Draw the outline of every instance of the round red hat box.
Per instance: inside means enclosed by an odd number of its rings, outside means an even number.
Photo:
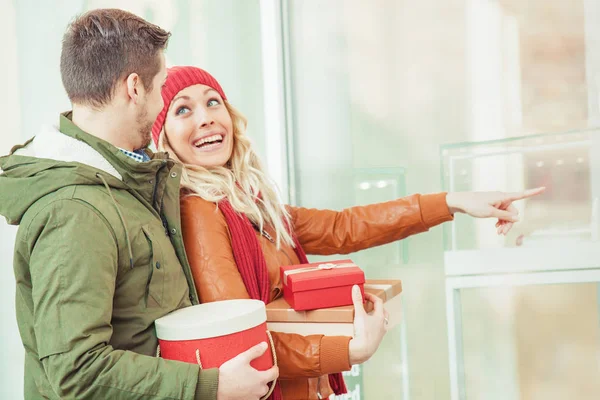
[[[260,357],[253,360],[250,364],[257,370],[266,370],[272,367],[274,363],[272,343],[266,325],[266,311],[264,302],[257,300],[243,299],[214,302],[191,306],[173,312],[155,321],[156,331],[159,342],[161,358],[201,364],[201,368],[215,368],[241,353],[262,342],[269,343],[269,349]]]

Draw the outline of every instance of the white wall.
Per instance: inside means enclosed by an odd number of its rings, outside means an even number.
[[[0,217],[0,339],[0,353],[2,357],[0,361],[0,399],[22,399],[24,353],[17,327],[14,303],[15,290],[14,277],[12,265],[12,257],[16,227],[9,226],[4,219]],[[3,60],[0,64],[0,77],[10,77],[10,79],[4,79],[3,94],[0,98],[0,119],[3,125],[3,130],[0,134],[0,154],[6,154],[19,137],[20,117],[18,78],[17,48],[16,37],[16,12],[11,0],[0,0],[0,37],[9,39],[3,41]]]

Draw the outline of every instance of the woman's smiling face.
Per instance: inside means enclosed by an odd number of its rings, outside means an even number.
[[[183,163],[197,166],[208,167],[224,166],[229,160],[232,154],[234,137],[232,120],[223,99],[215,89],[205,85],[197,84],[181,90],[174,98],[167,113],[164,128],[170,146]]]

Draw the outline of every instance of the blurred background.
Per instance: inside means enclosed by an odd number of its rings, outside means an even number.
[[[0,115],[4,129],[0,137],[0,155],[36,134],[42,125],[57,123],[58,113],[70,109],[58,72],[61,39],[68,22],[78,14],[97,7],[123,7],[173,32],[166,57],[169,65],[196,65],[209,71],[220,81],[229,98],[249,119],[249,135],[288,203],[334,209],[388,200],[414,193],[471,190],[519,190],[544,184],[548,189],[541,197],[520,203],[521,221],[507,237],[497,237],[493,221],[476,221],[458,216],[454,222],[406,240],[351,255],[365,270],[368,278],[391,278],[403,280],[404,323],[389,332],[380,350],[370,361],[346,374],[351,399],[455,399],[549,400],[600,399],[600,247],[598,242],[600,181],[600,0],[219,0],[64,0],[60,1],[0,0],[0,33],[4,46],[0,72]],[[22,399],[23,351],[15,321],[12,251],[16,229],[0,221],[0,399]]]

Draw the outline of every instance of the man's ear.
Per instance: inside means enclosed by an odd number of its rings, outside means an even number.
[[[140,97],[141,93],[143,89],[139,75],[135,73],[132,73],[127,77],[126,81],[127,93],[131,100],[137,103]]]

